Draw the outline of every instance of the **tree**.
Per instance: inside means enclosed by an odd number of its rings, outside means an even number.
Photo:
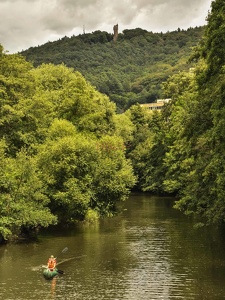
[[[197,95],[197,91],[196,78],[193,72],[189,72],[187,73],[183,72],[170,77],[166,83],[164,83],[164,92],[167,97],[171,97],[171,101],[167,104],[162,112],[162,119],[165,125],[164,126],[165,134],[167,137],[167,148],[163,162],[165,169],[163,184],[163,188],[166,192],[171,193],[180,194],[188,183],[189,173],[193,170],[194,158],[194,150],[192,149],[197,131],[199,128],[193,128],[193,115],[196,114],[198,102],[196,99]]]
[[[8,55],[2,52],[0,56],[0,138],[4,138],[8,146],[7,150],[11,152],[10,153],[15,155],[16,151],[20,149],[25,145],[21,137],[21,133],[24,127],[23,126],[24,115],[23,111],[17,106],[20,101],[31,97],[34,91],[34,83],[33,78],[30,72],[33,67],[31,63],[26,62],[22,56],[18,55]]]
[[[0,163],[1,167],[0,184],[1,193],[0,194],[0,209],[1,213],[0,220],[0,234],[5,240],[14,238],[17,238],[20,234],[32,232],[41,226],[42,227],[47,227],[51,224],[56,224],[57,219],[50,211],[48,207],[49,200],[45,193],[45,187],[41,179],[41,175],[36,165],[36,161],[27,155],[25,151],[22,151],[18,153],[16,158],[7,157],[5,152],[6,146],[3,140],[1,140],[0,147]]]
[[[79,72],[75,72],[72,68],[68,68],[64,65],[55,66],[51,64],[47,65],[43,64],[34,71],[34,74],[37,87],[37,97],[38,101],[45,100],[44,105],[51,110],[46,115],[46,121],[48,126],[54,117],[65,119],[73,123],[79,131],[85,131],[93,133],[100,136],[113,130],[114,128],[112,117],[115,112],[115,105],[109,101],[109,98],[95,90],[95,88],[91,86]],[[33,112],[33,103],[31,103],[31,108]],[[43,123],[42,117],[39,121]]]
[[[185,123],[184,133],[191,144],[191,150],[194,158],[192,170],[189,173],[187,185],[183,188],[181,200],[177,201],[176,207],[188,214],[192,214],[198,217],[201,224],[205,224],[220,223],[225,221],[224,188],[224,177],[225,173],[224,166],[224,136],[225,138],[224,125],[225,110],[224,101],[224,72],[225,52],[223,48],[225,28],[224,25],[224,13],[225,5],[223,1],[217,0],[212,2],[212,8],[209,14],[205,35],[201,44],[198,50],[200,59],[196,72],[197,95],[193,112],[190,116],[189,121]]]
[[[224,1],[220,0],[216,0],[211,3],[211,12],[209,12],[207,19],[207,25],[202,44],[201,54],[206,60],[208,70],[207,72],[209,76],[213,76],[213,75],[218,73],[218,71],[224,66],[225,62],[225,41],[224,32],[225,14],[224,16],[225,9],[225,5]]]
[[[105,135],[98,142],[98,160],[97,167],[95,171],[95,175],[93,178],[93,188],[95,196],[92,200],[92,206],[99,211],[100,215],[105,215],[109,216],[115,214],[117,211],[117,207],[119,203],[127,199],[130,190],[134,185],[136,181],[136,178],[133,173],[133,169],[130,161],[126,159],[125,154],[125,149],[123,141],[120,137],[114,136],[109,136]]]
[[[130,189],[134,184],[135,180],[130,163],[125,159],[123,142],[119,137],[103,136],[100,140],[91,136],[86,136],[77,132],[73,124],[68,121],[62,120],[53,121],[53,125],[49,128],[47,140],[40,148],[38,152],[38,164],[42,172],[44,180],[48,186],[48,194],[51,201],[51,210],[58,215],[60,222],[67,222],[77,220],[84,220],[90,208],[94,210],[100,215],[109,215],[115,213],[116,209],[116,203],[124,200],[128,195]]]

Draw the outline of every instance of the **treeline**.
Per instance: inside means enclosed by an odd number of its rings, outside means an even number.
[[[1,168],[0,179],[0,236],[2,240],[17,238],[22,234],[28,234],[40,227],[47,227],[52,224],[60,223],[65,224],[72,222],[85,220],[91,221],[103,216],[109,216],[114,214],[119,203],[126,199],[136,180],[130,162],[125,156],[125,144],[130,138],[134,129],[132,123],[128,118],[116,115],[114,103],[110,102],[108,97],[100,93],[89,84],[80,73],[61,65],[43,64],[36,69],[20,55],[9,55],[5,54],[1,45],[0,54],[0,164]]]
[[[138,134],[138,142],[135,148],[130,151],[129,156],[132,160],[135,171],[139,178],[138,183],[140,190],[162,193],[166,192],[179,196],[175,207],[188,214],[195,216],[198,225],[224,223],[225,217],[225,98],[225,2],[221,0],[212,1],[210,12],[207,19],[208,24],[203,38],[200,44],[193,53],[192,59],[195,63],[195,68],[188,72],[182,72],[172,76],[163,84],[165,97],[171,97],[172,101],[163,110],[162,114],[155,114],[150,122],[144,121],[144,117],[139,117],[143,122],[139,131],[145,131],[141,138]]]
[[[111,100],[116,103],[118,112],[123,112],[135,103],[148,103],[153,102],[157,99],[162,97],[161,83],[167,80],[168,77],[180,71],[188,70],[192,65],[188,60],[194,46],[198,44],[202,37],[204,31],[204,27],[197,27],[186,30],[177,30],[172,32],[162,33],[154,33],[138,28],[129,30],[125,30],[119,34],[117,42],[113,42],[113,35],[103,31],[97,31],[70,37],[65,37],[57,41],[47,43],[41,46],[29,48],[29,49],[20,53],[29,61],[33,62],[35,67],[43,63],[52,63],[56,65],[63,63],[67,66],[73,68],[78,71],[99,91],[109,96]]]

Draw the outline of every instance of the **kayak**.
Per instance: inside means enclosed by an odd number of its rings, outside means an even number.
[[[46,279],[51,279],[58,275],[59,273],[60,275],[62,271],[60,271],[56,268],[52,270],[48,269],[50,268],[45,267],[43,270],[43,275],[45,278]]]

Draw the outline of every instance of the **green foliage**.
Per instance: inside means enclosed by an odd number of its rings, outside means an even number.
[[[186,214],[195,216],[197,225],[225,223],[225,205],[224,201],[225,193],[225,172],[224,168],[225,162],[224,152],[225,144],[225,126],[224,122],[225,116],[225,108],[224,103],[225,93],[224,70],[225,54],[223,44],[224,28],[224,11],[225,5],[223,1],[217,0],[212,3],[212,10],[209,15],[205,34],[193,57],[198,58],[194,68],[187,72],[181,72],[170,77],[163,84],[165,98],[172,98],[171,102],[163,108],[161,114],[152,114],[147,128],[141,113],[140,109],[132,108],[129,116],[136,127],[133,141],[139,141],[132,144],[133,148],[128,154],[132,161],[135,172],[138,176],[138,187],[143,190],[160,193],[165,192],[179,196],[175,206]],[[143,135],[142,132],[144,125],[147,130]]]
[[[59,127],[60,132],[57,139],[54,138],[50,135],[45,144],[42,145],[38,154],[38,158],[39,166],[42,171],[43,177],[48,186],[49,191],[49,195],[51,198],[51,205],[54,212],[60,213],[60,218],[70,219],[83,218],[90,202],[91,192],[89,187],[91,184],[91,172],[97,158],[97,150],[93,143],[89,144],[89,142],[81,136],[77,134],[62,136],[62,131]],[[50,134],[53,132],[50,128]]]
[[[193,157],[193,152],[191,148],[192,144],[188,137],[194,137],[186,130],[190,130],[194,109],[196,105],[196,88],[194,73],[191,72],[187,73],[181,73],[170,78],[164,86],[166,94],[172,97],[172,101],[165,108],[162,115],[165,125],[164,124],[167,138],[167,148],[163,162],[166,169],[165,171],[163,184],[165,192],[174,193],[178,193],[187,185],[187,175],[190,171],[192,167],[194,158]]]
[[[93,209],[101,215],[107,215],[116,211],[116,203],[125,199],[129,192],[129,188],[133,186],[135,181],[130,164],[125,158],[123,144],[122,140],[115,137],[105,136],[98,140],[91,140],[79,134],[73,134],[70,136],[60,137],[52,139],[51,134],[52,130],[50,128],[50,135],[45,144],[41,146],[38,156],[39,165],[44,177],[44,181],[48,183],[49,189],[49,197],[51,197],[51,204],[54,210],[59,216],[60,220],[66,221],[77,219],[83,220],[87,214],[89,208]]]
[[[120,125],[115,113],[115,104],[89,84],[80,73],[68,68],[64,65],[43,64],[36,69],[22,57],[18,55],[7,55],[2,52],[0,58],[1,62],[0,67],[0,125],[1,129],[0,144],[0,164],[1,168],[0,183],[0,234],[5,240],[15,238],[21,235],[36,231],[40,227],[46,227],[57,222],[65,223],[80,220],[91,220],[116,213],[118,203],[126,199],[135,181],[131,165],[125,156],[125,148],[124,144],[130,137],[132,129],[132,123],[124,117],[124,121],[131,127],[124,130]]]
[[[186,59],[191,52],[192,46],[196,45],[203,33],[203,27],[163,34],[154,34],[141,29],[127,30],[120,34],[116,43],[112,41],[113,36],[101,31],[90,34],[67,38],[35,48],[29,49],[22,54],[35,62],[37,69],[19,55],[8,55],[0,48],[0,166],[2,171],[0,177],[0,234],[6,239],[59,221],[65,223],[81,220],[95,221],[102,216],[110,216],[115,213],[120,202],[125,200],[133,187],[143,191],[174,194],[179,196],[175,206],[185,213],[194,215],[199,220],[199,225],[225,222],[224,190],[225,164],[224,150],[225,146],[225,83],[224,76],[225,70],[224,33],[224,3],[220,0],[214,0],[203,38],[192,56],[193,60],[191,64],[186,64]],[[172,99],[160,112],[150,113],[141,107],[140,103],[153,101],[160,96]],[[109,100],[108,95],[117,105],[118,112],[127,111],[119,115],[115,114],[116,106]]]
[[[0,233],[4,239],[12,238],[14,235],[17,236],[25,231],[31,231],[40,226],[47,227],[48,225],[56,223],[56,217],[52,215],[47,206],[49,200],[45,193],[45,188],[41,179],[41,175],[36,165],[35,160],[30,157],[23,151],[19,152],[16,158],[10,158],[5,155],[5,146],[3,140],[0,145],[1,154],[0,163],[1,167],[0,186],[1,190],[0,197],[0,208],[1,212],[0,223]]]
[[[224,29],[225,19],[225,6],[224,1],[220,0],[216,0],[218,1],[213,1],[211,7],[211,11],[208,15],[207,19],[208,23],[205,33],[201,51],[203,55],[206,59],[208,70],[208,75],[212,76],[224,65],[225,61],[225,39],[224,35],[225,27]]]
[[[36,79],[37,91],[35,96],[38,101],[45,99],[43,105],[48,106],[49,114],[45,115],[46,121],[43,123],[43,118],[39,118],[41,123],[48,126],[55,117],[65,119],[72,122],[76,126],[79,131],[84,131],[93,133],[99,136],[113,130],[114,126],[112,117],[115,112],[115,105],[109,101],[108,97],[105,96],[96,91],[91,85],[86,82],[83,76],[78,72],[74,72],[73,69],[69,69],[64,65],[55,66],[51,64],[46,65],[44,64],[34,70],[35,81]],[[32,114],[35,108],[33,101],[30,103]],[[45,113],[47,107],[43,107]],[[40,113],[39,109],[36,113]],[[36,107],[39,108],[40,104]]]
[[[198,49],[199,59],[193,71],[188,73],[181,73],[172,77],[164,84],[165,94],[168,97],[172,97],[172,101],[165,108],[162,113],[161,128],[160,132],[164,134],[164,152],[158,152],[156,156],[158,162],[161,162],[157,169],[164,169],[163,179],[161,187],[165,191],[178,194],[179,198],[174,206],[187,214],[191,214],[196,217],[196,221],[201,225],[214,223],[218,224],[225,221],[224,188],[224,166],[225,162],[224,157],[224,139],[225,135],[224,128],[224,95],[224,69],[225,53],[223,49],[224,15],[224,2],[219,0],[212,3],[212,10],[208,18],[208,23],[204,37],[201,44]],[[149,185],[151,190],[153,190],[150,178],[145,178]],[[158,135],[154,137],[153,141],[157,146]],[[154,168],[149,171],[154,174]],[[153,183],[158,183],[154,178]],[[151,153],[153,148],[149,146]]]
[[[3,53],[0,57],[0,138],[4,138],[8,146],[9,146],[7,150],[14,155],[17,150],[24,146],[24,144],[21,138],[21,133],[24,127],[23,125],[24,117],[23,111],[18,108],[18,103],[23,100],[29,98],[32,94],[34,90],[33,78],[30,73],[32,66],[30,63],[26,62],[22,56],[16,55],[7,55]]]
[[[224,15],[225,2],[219,1],[212,2],[212,10],[208,17],[208,23],[200,51],[200,61],[196,72],[197,94],[195,98],[192,115],[186,126],[184,133],[189,139],[194,160],[193,161],[191,171],[187,174],[188,184],[183,188],[181,200],[177,202],[177,207],[189,214],[193,214],[200,217],[202,222],[206,224],[224,222],[225,218],[224,193],[224,185],[223,181],[224,173],[224,157],[223,152],[224,146],[224,71],[225,53],[223,49]]]
[[[154,175],[150,170],[152,170],[154,164],[153,160],[158,157],[155,154],[153,149],[155,145],[154,139],[156,131],[157,123],[155,116],[158,117],[158,114],[151,115],[144,109],[139,105],[135,105],[130,108],[126,113],[130,118],[135,125],[135,129],[133,135],[133,139],[129,142],[127,150],[127,156],[131,159],[135,174],[138,177],[137,188],[145,191],[150,190],[156,192],[156,187],[152,190],[146,187],[149,185],[153,184],[153,180],[151,178],[151,184],[149,174]],[[160,167],[159,163],[156,167]],[[151,156],[153,159],[152,161]]]
[[[112,101],[116,103],[119,112],[127,109],[132,105],[136,103],[152,102],[162,95],[161,83],[166,80],[169,76],[180,71],[187,70],[191,65],[188,61],[192,48],[198,44],[203,34],[204,27],[197,27],[186,30],[180,30],[164,33],[155,33],[149,32],[140,28],[125,30],[121,33],[119,33],[117,42],[113,42],[113,35],[98,31],[92,33],[64,38],[54,42],[49,42],[41,46],[29,48],[21,53],[28,60],[34,62],[35,67],[43,63],[52,63],[56,65],[63,63],[67,66],[73,68],[78,71],[99,91],[109,96]]]
[[[129,193],[130,188],[134,186],[136,179],[133,173],[132,167],[129,161],[125,159],[125,155],[124,146],[123,140],[119,137],[115,136],[103,136],[98,142],[98,167],[95,171],[95,175],[93,183],[93,189],[95,193],[95,199],[93,199],[93,205],[99,210],[100,214],[107,215],[116,212],[117,205],[120,201],[124,201],[127,197]]]
[[[129,144],[133,139],[133,134],[135,130],[135,125],[127,115],[128,114],[117,114],[114,116],[115,130],[115,134],[116,136],[120,136],[123,140],[124,144],[130,145]]]
[[[85,221],[89,223],[96,223],[99,219],[99,217],[98,212],[92,209],[88,209],[88,210],[85,216]]]

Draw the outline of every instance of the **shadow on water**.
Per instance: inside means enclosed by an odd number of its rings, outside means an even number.
[[[224,281],[225,275],[225,261],[224,257],[225,241],[224,228],[210,228],[194,229],[192,220],[173,208],[174,199],[165,197],[155,197],[145,194],[132,194],[124,206],[123,212],[114,218],[102,220],[95,224],[78,225],[66,229],[61,227],[42,231],[37,241],[0,246],[0,296],[4,299],[28,300],[57,299],[77,300],[122,299],[133,300],[175,299],[196,300],[207,299],[212,300],[224,299],[225,291]],[[46,265],[48,257],[52,254],[56,256],[67,246],[69,251],[59,256],[58,262],[64,274],[49,281],[42,276],[41,265]]]

